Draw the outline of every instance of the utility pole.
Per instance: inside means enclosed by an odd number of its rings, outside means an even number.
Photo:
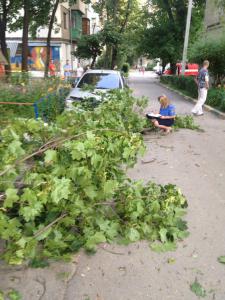
[[[192,11],[192,4],[193,0],[189,0],[188,11],[187,16],[186,29],[185,34],[185,38],[183,52],[182,65],[182,69],[181,74],[184,75],[185,73],[185,68],[187,57],[187,51],[189,39],[190,27]]]

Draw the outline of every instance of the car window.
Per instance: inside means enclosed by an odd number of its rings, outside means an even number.
[[[101,73],[103,74],[95,73],[87,73],[89,74],[85,74],[80,81],[77,87],[80,88],[81,88],[85,85],[91,85],[95,87],[97,89],[116,89],[121,88],[121,84],[119,76],[117,74],[113,74]]]

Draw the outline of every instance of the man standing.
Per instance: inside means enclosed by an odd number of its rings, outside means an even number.
[[[77,71],[76,70],[77,75],[77,79],[80,79],[83,74],[84,71],[80,64],[78,64]]]
[[[56,73],[56,67],[54,63],[54,60],[50,60],[52,61],[49,63],[49,69],[50,77],[55,77]]]
[[[66,63],[63,68],[64,70],[64,75],[65,81],[68,81],[69,78],[70,80],[71,76],[72,67],[69,63],[69,60],[66,60]]]
[[[210,61],[206,60],[203,62],[203,66],[202,68],[199,72],[197,78],[196,76],[195,81],[198,87],[198,100],[195,106],[192,110],[192,113],[199,116],[203,115],[203,112],[202,107],[204,104],[206,100],[209,87],[209,76],[208,72],[209,62]]]

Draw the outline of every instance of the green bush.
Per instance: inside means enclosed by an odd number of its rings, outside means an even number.
[[[197,88],[193,77],[179,76],[162,76],[161,75],[160,80],[162,83],[170,85],[178,89],[179,90],[183,91],[190,96],[194,98],[197,98],[198,94]]]
[[[213,76],[215,81],[215,84],[221,83],[225,76],[225,38],[219,39],[214,39],[210,38],[212,39],[203,40],[199,40],[191,47],[190,52],[189,58],[193,61],[194,61],[200,64],[206,59],[210,61],[210,65],[209,70]]]
[[[225,112],[225,89],[223,88],[214,88],[209,90],[206,103],[207,104],[213,107],[217,108],[222,111]]]
[[[128,63],[124,63],[121,68],[121,70],[124,74],[128,74],[129,73],[130,65]]]

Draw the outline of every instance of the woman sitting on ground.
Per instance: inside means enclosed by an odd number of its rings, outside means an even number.
[[[160,104],[160,110],[159,112],[160,116],[156,118],[150,114],[145,115],[151,120],[155,127],[162,129],[165,133],[169,133],[172,129],[173,123],[174,125],[175,115],[175,106],[169,103],[171,102],[169,100],[165,95],[157,97]]]

